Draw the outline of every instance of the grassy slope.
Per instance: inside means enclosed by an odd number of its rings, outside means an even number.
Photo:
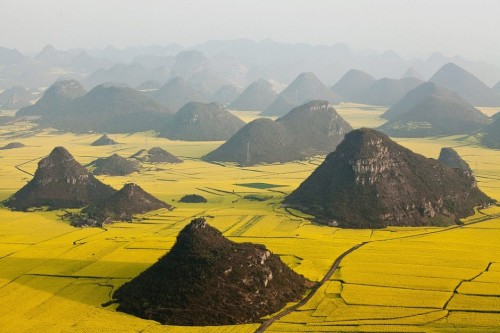
[[[258,325],[229,326],[222,328],[199,328],[166,327],[114,311],[114,306],[102,307],[113,290],[149,266],[172,246],[178,232],[194,216],[206,215],[215,216],[209,222],[233,240],[263,243],[298,272],[313,280],[320,280],[337,256],[355,244],[366,241],[373,241],[347,256],[329,282],[322,287],[306,305],[271,326],[268,331],[297,331],[306,330],[421,331],[424,324],[426,331],[482,330],[500,323],[499,297],[500,218],[425,236],[400,238],[434,232],[436,228],[391,228],[379,230],[346,230],[314,225],[297,212],[285,212],[279,205],[281,198],[295,188],[322,160],[321,156],[306,162],[240,168],[200,162],[198,158],[216,147],[220,142],[188,143],[154,138],[145,134],[111,136],[123,145],[98,147],[89,146],[99,135],[77,135],[43,132],[24,138],[14,138],[31,147],[2,152],[0,159],[0,198],[5,198],[24,184],[31,177],[15,169],[15,165],[27,162],[19,168],[31,173],[35,170],[38,159],[29,162],[32,158],[46,156],[55,145],[64,145],[82,164],[113,153],[128,156],[145,147],[160,146],[186,161],[181,165],[143,165],[141,172],[124,177],[98,177],[118,189],[126,182],[134,181],[146,190],[176,207],[173,211],[160,211],[144,216],[143,223],[118,223],[105,229],[74,229],[56,218],[60,212],[19,213],[0,208],[0,303],[14,305],[0,308],[0,327],[13,332],[42,331],[67,332],[121,331],[168,332],[253,332]],[[480,187],[489,195],[500,201],[500,157],[497,152],[477,146],[474,137],[455,137],[401,140],[397,142],[429,157],[437,157],[441,146],[452,146],[475,169]],[[383,111],[344,105],[337,111],[356,127],[380,125],[378,117]],[[0,145],[15,141],[12,136],[30,130],[27,125],[0,127]],[[199,193],[210,201],[205,204],[184,204],[176,202],[187,193]],[[272,183],[284,187],[261,189],[234,185],[238,183]],[[247,194],[272,195],[273,199],[261,202],[242,199]],[[469,219],[469,223],[489,214],[500,214],[500,208],[494,207]]]

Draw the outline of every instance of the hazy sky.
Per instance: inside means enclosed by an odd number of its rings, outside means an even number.
[[[345,42],[355,49],[395,50],[403,55],[418,54],[424,55],[437,50],[449,56],[459,54],[471,59],[500,63],[500,44],[498,40],[500,28],[500,0],[250,0],[48,0],[0,0],[0,45],[32,52],[40,50],[45,44],[51,44],[60,49],[76,47],[103,47],[109,44],[119,47],[169,43],[174,42],[187,46],[213,39],[222,40],[226,39],[247,38],[258,40],[269,38],[277,41],[332,45],[338,42]]]

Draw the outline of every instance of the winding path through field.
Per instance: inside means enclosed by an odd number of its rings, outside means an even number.
[[[436,233],[440,233],[465,227],[487,221],[496,218],[500,218],[500,214],[494,214],[490,215],[483,213],[480,208],[478,212],[485,216],[479,218],[464,225],[457,225],[452,227],[435,230],[418,234],[379,240],[366,241],[353,246],[343,253],[338,257],[325,275],[322,280],[318,282],[308,295],[296,304],[288,308],[286,308],[281,312],[270,318],[262,322],[262,324],[256,329],[255,333],[260,333],[264,332],[275,322],[296,310],[307,303],[311,299],[321,286],[322,286],[328,281],[339,266],[343,259],[349,254],[355,251],[361,247],[369,243],[389,241],[406,238],[418,237]]]

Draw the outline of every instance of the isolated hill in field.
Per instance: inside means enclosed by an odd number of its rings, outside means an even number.
[[[204,160],[211,161],[236,162],[242,165],[252,165],[260,163],[273,163],[278,162],[282,163],[302,159],[321,154],[327,154],[335,149],[336,145],[343,139],[344,135],[352,129],[327,101],[312,101],[295,108],[286,115],[274,121],[266,118],[257,119],[246,125],[220,147],[203,157]]]
[[[160,136],[175,140],[194,141],[217,141],[226,140],[236,133],[245,123],[218,104],[214,103],[205,104],[205,103],[192,102],[187,104],[176,113],[172,119],[160,133]]]
[[[241,88],[235,86],[230,84],[226,84],[219,88],[219,90],[212,96],[210,100],[224,106],[229,104],[233,102],[241,93],[242,92]]]
[[[299,299],[305,291],[307,282],[302,275],[298,275],[284,264],[279,257],[273,254],[262,245],[249,243],[235,243],[224,237],[221,232],[207,224],[203,218],[193,220],[180,232],[172,249],[144,272],[118,289],[113,296],[119,303],[118,310],[143,318],[157,321],[163,324],[182,325],[223,325],[258,322],[259,318],[276,312],[288,303]]]
[[[494,201],[478,189],[475,179],[461,169],[452,169],[444,166],[436,160],[426,158],[407,149],[391,140],[385,135],[375,130],[365,128],[353,131],[346,135],[345,139],[301,185],[285,199],[285,204],[313,215],[320,221],[327,224],[350,228],[382,228],[388,226],[418,226],[435,225],[439,226],[453,224],[457,219],[474,214],[474,207]]]
[[[339,94],[342,98],[343,101],[352,101],[355,96],[360,92],[365,90],[369,88],[376,80],[374,77],[367,73],[360,70],[354,69],[350,69],[332,88],[332,90]]]
[[[73,100],[86,94],[87,92],[81,84],[81,83],[75,80],[64,80],[60,81],[57,81],[46,90],[41,98],[33,105],[22,108],[15,114],[18,116],[34,115],[51,116],[56,116],[68,111]]]
[[[353,96],[352,100],[356,102],[370,105],[387,106],[391,106],[397,102],[411,90],[420,85],[423,81],[413,78],[394,79],[384,78],[376,81],[366,89]]]
[[[475,76],[469,72],[453,63],[448,63],[440,68],[440,69],[428,80],[455,92],[471,104],[475,106],[500,106],[500,94],[495,92]]]
[[[483,144],[491,148],[500,149],[500,118],[497,118],[493,123],[487,126],[484,130],[485,134],[482,138],[481,140]]]
[[[26,147],[23,143],[19,142],[12,142],[0,147],[0,150],[4,150],[15,149],[19,148]]]
[[[423,81],[425,81],[424,77],[419,73],[415,67],[410,67],[401,77],[401,79],[406,78],[414,78]]]
[[[175,112],[186,104],[190,102],[206,102],[206,99],[200,93],[196,92],[190,84],[180,77],[175,77],[169,81],[150,96],[154,99],[161,104],[167,107]]]
[[[133,160],[129,160],[116,154],[114,154],[105,158],[99,158],[89,163],[86,167],[91,169],[94,175],[124,176],[139,171],[139,166],[137,162]]]
[[[278,104],[273,103],[261,113],[261,115],[268,116],[282,116],[289,112],[292,108],[303,104],[311,100],[325,100],[331,103],[336,103],[340,101],[340,96],[326,86],[318,79],[314,73],[306,72],[299,75],[286,89],[281,92],[278,96],[282,101]],[[282,105],[288,102],[293,107],[285,111],[282,106]]]
[[[0,95],[0,108],[8,110],[20,109],[20,108],[28,106],[32,104],[31,100],[35,97],[28,91],[24,88],[20,86],[16,86],[3,91]]]
[[[4,205],[16,210],[27,210],[34,207],[43,207],[47,206],[52,209],[65,208],[75,208],[98,203],[116,192],[113,188],[100,182],[81,165],[73,157],[64,147],[57,147],[52,150],[49,156],[39,161],[37,169],[32,180],[3,203]]]
[[[456,94],[443,88],[438,87],[431,83],[425,83],[411,91],[392,108],[382,115],[391,120],[379,127],[380,130],[392,136],[401,137],[420,137],[438,135],[470,134],[482,128],[492,121],[480,111],[475,108]]]
[[[136,153],[129,157],[143,162],[154,163],[169,163],[173,164],[182,163],[183,161],[177,157],[165,150],[159,147],[153,147],[148,150],[142,149]]]
[[[43,123],[61,129],[74,132],[86,132],[90,131],[114,133],[121,132],[136,132],[148,130],[157,130],[167,122],[171,117],[171,111],[167,108],[161,105],[137,91],[131,88],[104,84],[96,87],[83,96],[75,99],[70,103],[69,110],[63,114],[52,117],[43,117],[41,121]],[[150,120],[161,120],[161,123],[155,123]]]
[[[453,148],[449,147],[443,147],[440,152],[438,159],[439,162],[444,165],[451,168],[461,169],[470,174],[473,172],[467,162],[464,161],[460,156]]]
[[[127,183],[118,191],[104,200],[95,205],[90,206],[84,209],[82,213],[93,219],[97,220],[99,225],[109,219],[127,221],[131,220],[133,215],[145,213],[163,208],[170,209],[173,208],[166,203],[156,198],[142,189],[140,186],[132,183]]]
[[[153,80],[148,80],[143,82],[136,87],[136,90],[141,91],[151,91],[158,90],[162,85],[159,81]]]
[[[93,142],[90,144],[93,146],[98,146],[115,145],[119,143],[112,139],[106,134],[103,134],[103,135]]]
[[[276,98],[277,94],[273,88],[272,84],[265,80],[261,79],[252,83],[231,103],[229,107],[230,109],[246,111],[260,111],[264,110],[271,105]]]
[[[190,194],[183,196],[179,201],[179,202],[188,203],[206,203],[207,201],[207,199],[200,195],[194,194]]]

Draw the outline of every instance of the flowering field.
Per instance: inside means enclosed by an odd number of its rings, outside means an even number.
[[[267,332],[321,332],[334,331],[357,332],[462,332],[500,332],[500,207],[494,207],[479,211],[461,227],[437,228],[390,228],[379,230],[351,230],[316,225],[300,212],[283,210],[280,201],[304,180],[322,161],[322,157],[281,165],[265,165],[241,168],[230,164],[220,165],[199,161],[201,156],[218,146],[220,142],[193,143],[154,138],[151,133],[111,135],[121,145],[98,147],[89,146],[99,135],[76,135],[51,131],[35,131],[24,123],[0,129],[0,145],[13,141],[22,141],[28,147],[0,152],[0,199],[7,198],[30,179],[39,159],[47,155],[54,146],[63,145],[83,164],[116,153],[127,158],[141,148],[159,146],[186,161],[181,164],[143,164],[140,172],[123,177],[98,177],[117,189],[127,182],[135,182],[152,194],[176,207],[173,211],[161,210],[142,216],[131,223],[117,223],[102,229],[75,229],[60,219],[61,211],[21,213],[0,208],[0,305],[0,326],[4,332],[254,332],[260,324],[214,327],[180,327],[164,326],[115,311],[116,305],[107,305],[114,290],[143,271],[171,248],[179,231],[195,216],[208,216],[210,223],[233,241],[263,243],[296,271],[313,281],[321,281],[337,258],[356,245],[366,243],[344,257],[338,268],[307,302],[271,325]],[[488,195],[500,200],[500,152],[479,147],[475,137],[456,137],[417,139],[397,139],[400,143],[419,153],[436,158],[442,146],[453,146],[475,171],[479,185]],[[357,127],[365,126],[382,112],[357,106],[350,115],[348,105],[338,110]],[[177,202],[184,194],[202,194],[209,203],[190,204]],[[247,186],[254,183],[280,186]],[[252,196],[261,196],[263,201],[250,200]]]

